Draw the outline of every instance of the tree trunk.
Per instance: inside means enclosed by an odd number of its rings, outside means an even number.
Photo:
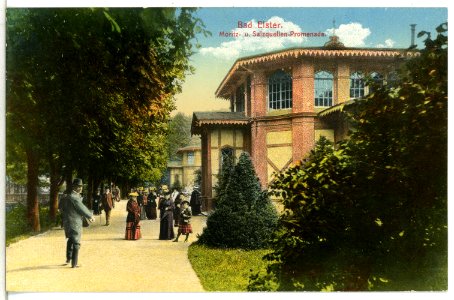
[[[66,193],[70,194],[72,190],[72,171],[67,170],[65,173],[65,179],[64,179],[66,183]]]
[[[87,189],[87,204],[89,209],[92,209],[93,207],[93,203],[92,205],[93,200],[94,186],[94,179],[92,175],[90,175],[88,176]]]
[[[29,225],[33,232],[40,232],[41,228],[40,227],[39,208],[38,195],[38,178],[39,172],[38,159],[37,155],[30,149],[26,149],[27,161],[27,217]]]
[[[62,176],[61,176],[58,164],[51,157],[49,161],[50,169],[50,196],[49,194],[50,199],[49,206],[50,204],[49,217],[51,221],[51,222],[55,223],[58,209],[58,195],[60,188],[62,185],[64,181]]]

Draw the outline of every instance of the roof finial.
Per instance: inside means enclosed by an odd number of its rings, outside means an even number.
[[[329,41],[324,45],[325,48],[334,49],[341,49],[345,48],[344,44],[340,42],[339,38],[336,34],[335,29],[336,31],[336,22],[334,17],[333,19],[333,25],[332,36],[329,37]]]
[[[335,23],[335,18],[333,18],[333,36],[335,36],[335,28],[336,30]]]

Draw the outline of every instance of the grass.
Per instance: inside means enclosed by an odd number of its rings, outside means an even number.
[[[193,268],[198,276],[204,289],[208,291],[233,292],[238,292],[247,291],[247,286],[249,282],[249,276],[265,269],[266,264],[261,258],[271,250],[256,250],[226,249],[212,248],[194,243],[189,247],[188,256]]]
[[[27,222],[26,211],[26,206],[19,204],[6,214],[5,231],[5,245],[8,246],[13,243],[37,234],[31,231],[29,226]],[[49,207],[40,207],[40,212],[41,232],[44,232],[48,230],[54,225],[49,220]]]

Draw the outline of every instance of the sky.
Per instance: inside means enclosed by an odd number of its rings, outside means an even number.
[[[416,33],[423,30],[430,31],[435,35],[435,28],[443,22],[447,21],[448,8],[333,8],[325,7],[321,8],[307,7],[237,7],[223,8],[206,7],[198,9],[197,16],[202,19],[207,29],[212,35],[208,37],[199,36],[198,41],[202,47],[191,57],[191,61],[196,70],[195,74],[188,75],[181,94],[176,95],[177,111],[189,115],[196,111],[229,110],[229,104],[227,100],[215,98],[215,91],[236,60],[241,57],[294,47],[314,47],[323,46],[328,40],[334,29],[335,33],[347,47],[383,48],[408,48],[411,42],[411,33],[410,24],[416,24]],[[272,33],[277,31],[284,32],[300,32],[325,33],[326,37],[253,37],[253,31],[259,31]],[[273,23],[282,28],[275,29],[258,29],[259,22]],[[221,36],[222,32],[232,33],[239,33],[237,37],[227,36]],[[416,39],[416,43],[419,47],[423,46],[422,39]],[[240,28],[245,24],[251,24],[252,28]]]

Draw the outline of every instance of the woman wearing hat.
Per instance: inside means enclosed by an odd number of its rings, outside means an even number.
[[[167,186],[165,184],[162,188],[163,195],[159,204],[159,208],[161,212],[160,226],[160,230],[159,239],[162,240],[170,240],[174,239],[173,218],[174,203],[171,198],[170,192]]]
[[[140,208],[137,202],[137,198],[138,194],[137,192],[133,192],[129,194],[130,198],[127,204],[127,211],[128,213],[126,221],[126,227],[125,240],[136,240],[141,238],[140,223]]]
[[[178,234],[174,242],[178,242],[178,239],[182,233],[183,234],[186,235],[184,242],[188,241],[189,234],[193,232],[192,229],[191,222],[190,222],[192,215],[191,206],[190,208],[189,203],[187,200],[183,200],[181,204],[181,209],[179,221],[179,225]]]
[[[148,219],[153,220],[157,219],[157,205],[156,201],[157,197],[156,190],[155,186],[150,188],[150,192],[148,195],[148,201],[146,207],[145,206],[146,211],[146,215]]]

